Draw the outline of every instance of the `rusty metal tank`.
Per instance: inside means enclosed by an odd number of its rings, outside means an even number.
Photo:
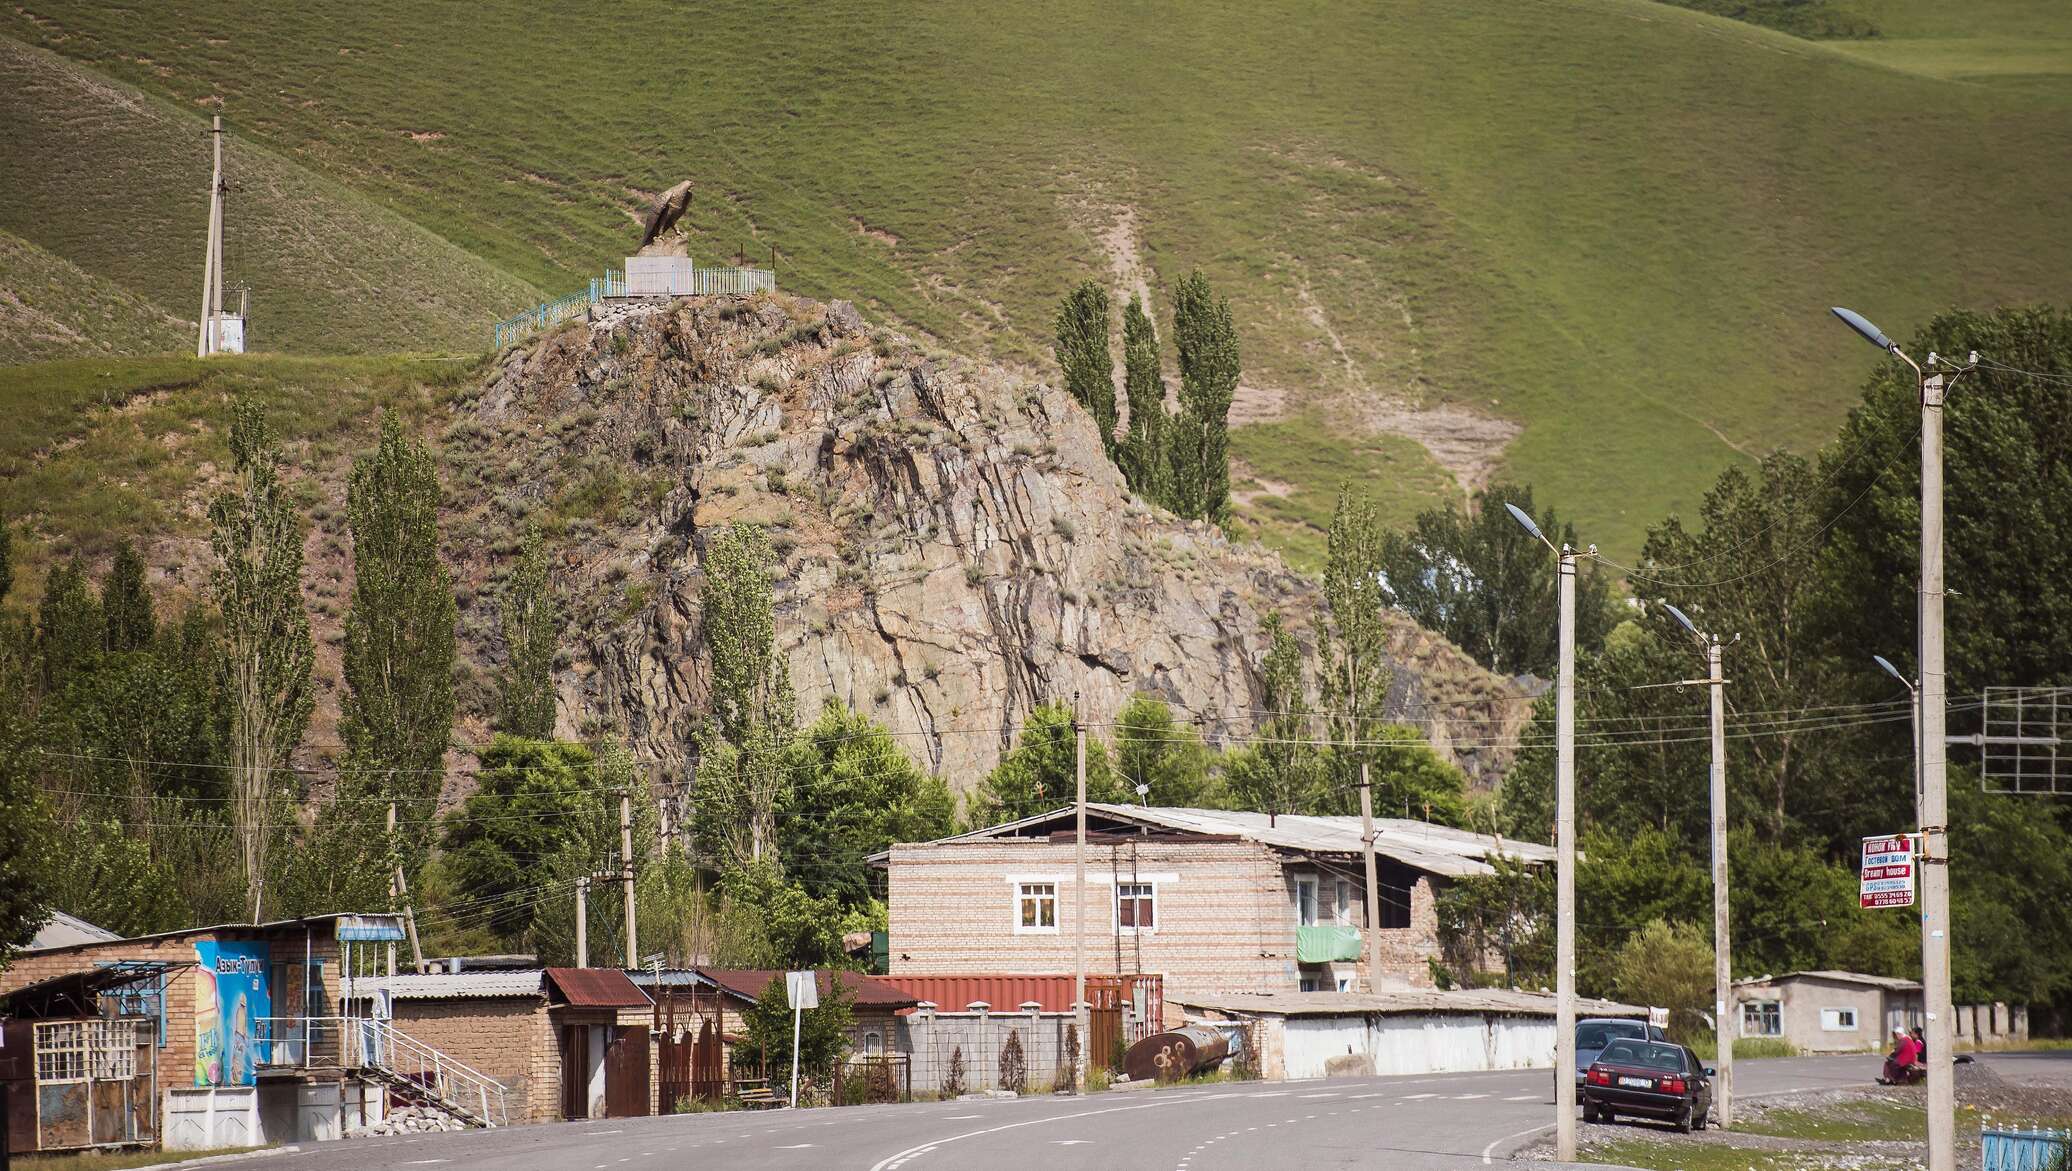
[[[1131,1045],[1124,1055],[1123,1064],[1125,1075],[1131,1079],[1174,1080],[1196,1072],[1216,1069],[1229,1055],[1230,1049],[1228,1037],[1216,1029],[1200,1026],[1188,1026],[1180,1029],[1152,1034]]]

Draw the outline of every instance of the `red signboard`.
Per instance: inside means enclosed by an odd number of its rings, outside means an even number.
[[[1914,837],[1907,834],[1863,837],[1860,876],[1860,904],[1862,908],[1909,907],[1915,905],[1915,876]]]

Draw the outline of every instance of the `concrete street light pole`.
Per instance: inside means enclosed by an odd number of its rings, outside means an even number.
[[[1556,842],[1557,852],[1556,1043],[1555,1063],[1557,1161],[1576,1161],[1577,1103],[1575,1079],[1575,814],[1574,689],[1576,554],[1568,545],[1557,549],[1528,514],[1508,502],[1505,507],[1530,534],[1556,552],[1559,558],[1559,628],[1556,690],[1557,786]]]
[[[1727,845],[1727,799],[1724,715],[1723,645],[1716,634],[1709,636],[1699,631],[1689,617],[1673,604],[1664,604],[1669,613],[1698,640],[1706,655],[1708,678],[1687,682],[1702,682],[1709,688],[1711,761],[1709,773],[1710,818],[1715,924],[1715,1025],[1717,1054],[1713,1084],[1713,1106],[1722,1129],[1732,1125],[1733,1045],[1739,1027],[1732,999],[1729,864]]]
[[[1872,344],[1905,362],[1916,373],[1921,411],[1921,504],[1919,612],[1919,746],[1922,789],[1919,826],[1923,984],[1926,1021],[1929,1171],[1955,1171],[1955,1137],[1949,920],[1946,705],[1943,536],[1943,407],[1948,387],[1936,354],[1929,353],[1925,371],[1870,321],[1839,306],[1831,311]]]

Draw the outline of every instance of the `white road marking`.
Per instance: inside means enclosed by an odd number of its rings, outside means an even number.
[[[1337,1097],[1339,1092],[1334,1091],[1330,1092],[1316,1093],[1298,1095],[1298,1097],[1305,1099],[1320,1099]]]
[[[1453,1100],[1462,1101],[1483,1099],[1491,1096],[1483,1093],[1472,1093],[1468,1094],[1455,1095]]]
[[[1482,1164],[1493,1165],[1495,1161],[1493,1155],[1498,1147],[1526,1137],[1555,1129],[1553,1125],[1543,1125],[1524,1130],[1493,1140],[1482,1150]]]
[[[963,1133],[899,1151],[872,1165],[869,1171],[890,1171],[911,1159],[953,1142],[1019,1128],[1106,1114],[1144,1110],[1171,1104],[1170,1100],[1166,1102],[1154,1101],[1135,1105],[1084,1111],[1072,1114],[1032,1119]]]
[[[1430,1092],[1404,1096],[1401,1101],[1414,1101],[1435,1098],[1440,1096]]]
[[[1292,1091],[1273,1091],[1269,1092],[1257,1092],[1245,1095],[1251,1098],[1269,1098],[1286,1096]]]
[[[594,1135],[603,1135],[623,1133],[623,1129],[611,1129],[609,1130],[592,1130],[587,1133]]]
[[[1367,1099],[1385,1096],[1384,1092],[1376,1092],[1351,1095],[1351,1099],[1355,1100],[1360,1099]]]
[[[969,1120],[983,1117],[978,1114],[965,1114],[967,1115],[947,1116],[945,1120]]]
[[[776,1147],[775,1149],[804,1149],[812,1147],[815,1144],[807,1143],[785,1145]]]
[[[1510,1102],[1520,1102],[1541,1101],[1536,1094],[1528,1094],[1508,1097],[1503,1100]]]
[[[1092,1140],[1068,1139],[1062,1140],[1052,1140],[1052,1145],[1090,1145]]]
[[[449,1161],[440,1157],[434,1159],[428,1159],[407,1161],[405,1165],[429,1165],[443,1163]]]

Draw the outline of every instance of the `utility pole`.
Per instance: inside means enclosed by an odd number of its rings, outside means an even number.
[[[1505,507],[1527,532],[1559,555],[1559,611],[1558,664],[1556,685],[1557,791],[1556,837],[1557,863],[1556,1044],[1555,1062],[1557,1162],[1576,1161],[1577,1095],[1575,1080],[1575,795],[1574,704],[1576,552],[1565,544],[1557,548],[1527,512],[1507,502]]]
[[[575,940],[576,968],[588,968],[587,913],[587,900],[590,878],[585,876],[576,879],[575,892],[576,904],[575,927]]]
[[[1727,799],[1722,661],[1722,647],[1716,635],[1706,647],[1710,696],[1711,748],[1710,784],[1712,865],[1715,925],[1715,1022],[1717,1050],[1714,1102],[1721,1129],[1732,1127],[1732,1109],[1734,1045],[1738,1027],[1732,1004],[1729,899],[1729,867],[1726,818]]]
[[[1074,704],[1076,799],[1076,827],[1074,857],[1075,871],[1074,956],[1074,1016],[1082,1040],[1081,1053],[1090,1057],[1092,1040],[1088,1034],[1089,1017],[1085,1000],[1086,966],[1086,866],[1085,862],[1087,817],[1086,782],[1086,751],[1085,728],[1079,696],[1075,693]],[[1075,1070],[1075,1079],[1083,1087],[1084,1083]]]
[[[622,791],[620,795],[621,876],[624,898],[626,966],[632,969],[638,969],[638,955],[635,894],[630,811],[630,793]]]
[[[1738,1024],[1732,1011],[1730,918],[1729,913],[1729,861],[1727,849],[1727,798],[1724,723],[1724,679],[1722,671],[1723,644],[1717,635],[1702,633],[1681,609],[1665,602],[1666,610],[1698,641],[1706,656],[1708,671],[1706,679],[1682,681],[1703,684],[1709,688],[1711,760],[1709,774],[1710,818],[1715,924],[1715,1024],[1717,1053],[1713,1100],[1721,1128],[1731,1127],[1733,1046]]]
[[[1365,900],[1367,971],[1367,986],[1370,993],[1377,991],[1381,960],[1380,953],[1378,872],[1372,811],[1372,797],[1370,765],[1364,756],[1361,762],[1360,799],[1365,887]],[[1358,713],[1351,649],[1347,653],[1348,718],[1356,740],[1359,734]]]
[[[216,318],[221,309],[222,293],[222,205],[224,190],[222,171],[222,117],[217,113],[212,122],[213,164],[209,192],[209,216],[207,230],[204,282],[196,357],[206,357],[215,352],[218,345]]]
[[[1949,382],[1976,366],[1977,353],[1947,381],[1938,368],[1941,359],[1931,351],[1925,370],[1873,324],[1854,312],[1838,307],[1831,311],[1869,342],[1906,363],[1916,373],[1921,411],[1921,528],[1920,532],[1918,742],[1921,777],[1919,840],[1923,984],[1927,1047],[1927,1120],[1930,1171],[1955,1171],[1955,1140],[1949,921],[1945,632],[1944,627],[1943,504],[1943,408]]]
[[[408,890],[399,854],[395,859],[390,887],[391,904],[401,899],[408,939],[410,944],[414,971],[421,974],[425,971],[424,959],[412,906],[408,899]],[[396,805],[392,800],[388,805],[386,819],[389,841],[393,850],[396,821]],[[392,942],[389,946],[389,966],[392,973],[395,966],[395,949]]]

